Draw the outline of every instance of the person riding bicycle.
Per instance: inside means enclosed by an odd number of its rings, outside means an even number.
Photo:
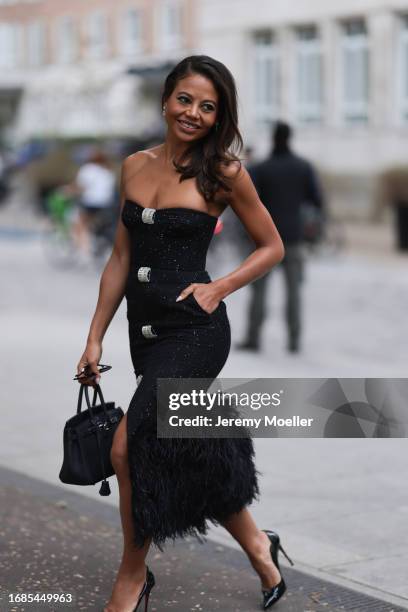
[[[95,148],[84,164],[80,167],[74,182],[66,187],[66,191],[78,198],[78,214],[73,226],[74,238],[80,251],[88,258],[91,254],[91,233],[96,221],[105,213],[111,211],[114,206],[116,182],[116,178],[109,161],[102,149]]]

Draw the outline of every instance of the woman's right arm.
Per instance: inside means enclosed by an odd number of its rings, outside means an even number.
[[[102,342],[107,329],[123,298],[129,270],[130,256],[130,244],[128,232],[121,218],[121,214],[125,200],[125,186],[131,161],[127,158],[122,162],[120,188],[120,211],[113,249],[110,257],[105,267],[100,280],[99,293],[95,312],[90,325],[86,347],[77,365],[78,375],[87,365],[96,378],[86,377],[81,377],[80,382],[93,385],[99,382],[100,377],[97,366],[102,354]]]

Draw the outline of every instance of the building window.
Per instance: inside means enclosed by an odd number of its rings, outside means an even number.
[[[22,29],[20,24],[2,22],[4,23],[0,23],[0,66],[4,68],[16,68],[21,62],[22,40]]]
[[[159,47],[163,50],[179,49],[182,45],[182,3],[178,0],[164,0],[164,2],[158,7],[160,11],[159,16]]]
[[[123,13],[122,20],[121,37],[122,51],[126,54],[131,54],[140,52],[143,48],[142,41],[142,15],[140,10],[133,8],[129,8]]]
[[[28,63],[32,66],[40,66],[44,64],[46,60],[46,28],[44,23],[40,21],[35,21],[28,24],[27,31]]]
[[[408,15],[406,15],[401,17],[399,36],[399,58],[398,93],[398,97],[400,110],[400,114],[403,120],[408,120]]]
[[[343,117],[348,122],[366,122],[368,119],[369,105],[369,49],[367,29],[363,20],[354,20],[343,24],[341,45],[342,57],[342,95]]]
[[[319,122],[322,118],[322,53],[321,42],[316,26],[297,28],[296,35],[296,99],[297,117],[302,122]]]
[[[263,121],[274,121],[279,117],[280,107],[280,65],[279,50],[274,33],[270,31],[256,33],[254,39],[254,91],[255,95],[254,104],[257,119]]]
[[[108,48],[108,27],[107,16],[103,12],[97,11],[88,15],[87,22],[87,54],[90,59],[101,59],[106,57]]]
[[[69,16],[62,16],[57,20],[56,37],[56,51],[57,61],[60,63],[70,63],[76,61],[78,54],[78,36],[77,25],[73,17]]]

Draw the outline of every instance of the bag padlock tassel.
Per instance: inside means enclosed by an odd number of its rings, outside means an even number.
[[[101,484],[100,491],[99,489],[99,494],[102,496],[109,496],[111,493],[109,482],[105,479],[104,479]]]

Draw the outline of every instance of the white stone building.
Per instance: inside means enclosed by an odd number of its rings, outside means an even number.
[[[200,49],[226,63],[236,78],[240,95],[241,123],[247,144],[253,146],[257,156],[266,155],[270,146],[270,122],[278,118],[289,121],[296,129],[296,149],[314,160],[325,173],[346,177],[338,194],[338,205],[352,212],[357,199],[359,211],[365,214],[373,204],[375,186],[371,176],[390,164],[408,164],[408,0],[201,0],[196,17],[200,36]]]
[[[160,131],[160,92],[164,77],[172,65],[187,53],[193,42],[193,0],[183,0],[65,0],[0,0],[0,131],[13,142],[24,141],[33,137],[132,136],[147,137]]]
[[[246,144],[254,147],[256,156],[263,157],[270,148],[270,123],[279,118],[286,119],[296,127],[296,149],[316,162],[329,178],[337,209],[364,217],[373,207],[375,184],[371,178],[386,166],[407,163],[408,105],[408,0],[196,0],[23,0],[0,0],[0,131],[14,141],[23,141],[34,136],[132,136],[147,137],[158,133],[163,127],[160,111],[160,94],[164,77],[172,63],[191,53],[205,53],[225,62],[236,78],[240,102],[240,123]]]

